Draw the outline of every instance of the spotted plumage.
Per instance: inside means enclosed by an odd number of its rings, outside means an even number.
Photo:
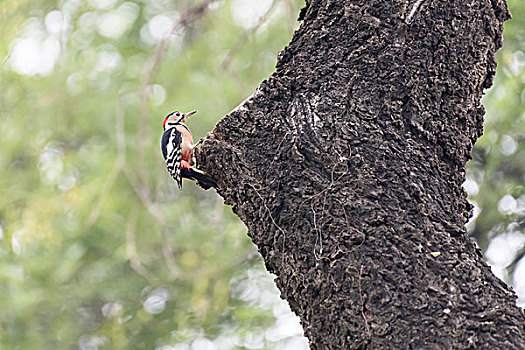
[[[182,187],[181,166],[182,154],[182,150],[181,146],[182,140],[182,135],[174,126],[165,131],[162,138],[161,145],[163,155],[165,159],[167,169],[169,173],[173,178],[176,182],[180,190]]]
[[[188,117],[196,113],[196,111],[185,113],[181,113],[176,111],[166,116],[163,123],[164,133],[161,140],[161,148],[163,156],[166,162],[166,166],[169,173],[176,182],[179,189],[182,189],[182,178],[184,178],[196,181],[205,189],[216,186],[215,181],[210,177],[201,171],[193,167],[195,161],[193,155],[193,150],[196,146],[193,142],[193,138],[191,132],[185,123]]]

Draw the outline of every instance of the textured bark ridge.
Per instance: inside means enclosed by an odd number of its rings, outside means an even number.
[[[218,123],[205,141],[199,156],[201,166],[218,181],[218,192],[246,224],[251,237],[264,258],[268,270],[277,275],[277,285],[295,313],[299,315],[312,349],[525,349],[525,313],[515,305],[516,295],[493,275],[464,229],[470,210],[463,187],[464,167],[474,143],[481,134],[484,110],[480,103],[483,89],[491,86],[496,65],[493,54],[501,45],[502,22],[509,17],[504,0],[374,0],[309,0],[300,15],[305,20],[287,48],[280,53],[276,72],[260,85],[255,94]]]

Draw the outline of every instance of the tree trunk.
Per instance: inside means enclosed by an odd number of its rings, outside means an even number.
[[[470,210],[463,187],[465,165],[473,145],[482,132],[484,110],[480,103],[482,92],[492,84],[496,65],[494,54],[501,44],[502,22],[509,17],[504,0],[397,0],[309,0],[300,15],[304,20],[288,47],[280,53],[275,74],[262,83],[254,95],[221,120],[207,137],[199,154],[200,166],[218,181],[218,192],[244,222],[265,261],[267,269],[277,275],[276,284],[294,312],[299,315],[312,349],[465,349],[525,349],[525,312],[516,306],[515,292],[494,276],[464,229]]]

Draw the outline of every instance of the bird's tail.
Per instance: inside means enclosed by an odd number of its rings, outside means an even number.
[[[188,179],[193,180],[198,182],[200,186],[206,190],[207,190],[212,187],[216,187],[217,185],[215,181],[215,180],[205,173],[199,170],[194,168],[188,169],[183,168],[182,170],[181,168],[181,173],[182,177]]]

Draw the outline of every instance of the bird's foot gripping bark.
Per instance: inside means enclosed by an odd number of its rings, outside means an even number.
[[[184,169],[191,170],[191,166],[189,162],[185,160],[181,160],[181,169]]]
[[[192,145],[191,148],[192,152],[197,146],[201,145],[204,140],[202,137],[197,143]]]

